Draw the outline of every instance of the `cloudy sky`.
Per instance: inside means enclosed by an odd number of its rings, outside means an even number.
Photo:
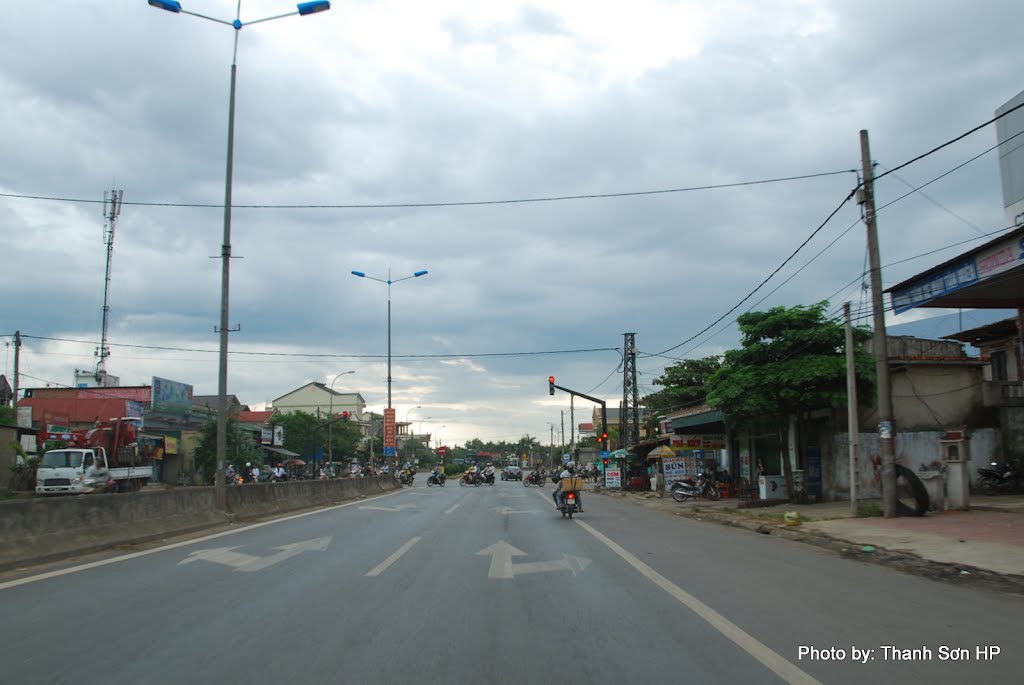
[[[737,346],[735,317],[747,310],[828,301],[838,314],[844,301],[865,308],[866,239],[857,204],[843,201],[858,182],[860,129],[867,129],[880,174],[992,118],[995,109],[1024,89],[1023,6],[1019,1],[588,1],[336,0],[329,12],[245,26],[239,31],[231,269],[229,391],[255,409],[311,381],[335,382],[335,390],[359,391],[374,411],[386,406],[387,286],[349,273],[397,279],[427,268],[429,275],[392,285],[393,402],[398,412],[453,445],[474,438],[514,441],[526,433],[548,443],[551,423],[569,433],[569,397],[547,393],[547,379],[619,405],[623,332],[636,332],[640,393],[676,358],[704,357]],[[125,205],[116,223],[110,290],[109,372],[133,386],[159,376],[192,384],[196,394],[216,394],[222,231],[232,27],[151,7],[143,0],[8,3],[0,27],[0,333],[6,342],[3,373],[13,373],[12,334],[22,332],[21,386],[71,385],[75,368],[94,368],[101,331],[105,264],[103,192],[123,188]],[[879,181],[877,189],[883,274],[886,288],[992,238],[1005,224],[996,153],[994,125]],[[294,10],[285,0],[242,0],[242,22]],[[236,15],[232,0],[182,0],[183,8],[229,21]],[[714,326],[787,259],[839,207],[837,214],[763,288]],[[898,198],[978,155],[982,156],[917,192]],[[944,312],[932,310],[890,319],[891,324]],[[592,407],[577,401],[576,421]]]

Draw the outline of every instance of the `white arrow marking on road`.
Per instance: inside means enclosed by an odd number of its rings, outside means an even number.
[[[361,510],[387,511],[392,512],[401,511],[407,509],[415,509],[417,505],[411,504],[404,504],[394,507],[363,506],[357,507]]]
[[[488,579],[511,579],[518,575],[533,573],[567,570],[576,576],[592,563],[590,559],[564,554],[562,559],[542,562],[530,562],[518,564],[513,563],[512,558],[516,556],[523,556],[527,554],[504,541],[500,541],[475,554],[483,556],[491,556],[491,563],[488,574]]]
[[[270,556],[259,559],[238,569],[240,571],[247,572],[258,571],[289,558],[307,551],[325,551],[332,537],[323,537],[302,542],[293,543],[275,548],[280,551]]]
[[[246,572],[259,571],[284,560],[307,551],[325,551],[332,537],[324,537],[277,547],[278,552],[266,557],[262,557],[233,551],[238,547],[227,547],[195,551],[187,558],[177,564],[181,565],[202,560],[231,567],[238,571]]]
[[[454,504],[452,507],[445,511],[446,514],[449,514],[455,511],[460,505],[459,503]]]
[[[500,515],[519,514],[530,514],[539,513],[539,510],[515,510],[504,506],[500,506],[493,509],[495,511]]]

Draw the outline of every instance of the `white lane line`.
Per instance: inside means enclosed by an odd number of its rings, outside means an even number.
[[[422,538],[420,537],[414,537],[397,550],[380,564],[365,575],[368,577],[374,577],[378,576],[403,555]]]
[[[330,507],[301,513],[277,519],[262,522],[202,537],[116,557],[93,562],[1,583],[0,590],[8,589],[14,587],[108,565],[149,555],[164,551],[196,544],[234,534],[295,519],[322,513],[387,497],[402,493],[401,489],[373,497],[361,499]]]
[[[449,514],[455,511],[460,505],[459,503],[454,504],[452,507],[445,511],[446,514]]]
[[[773,650],[768,647],[692,595],[683,590],[594,528],[577,518],[573,520],[629,564],[672,597],[702,618],[722,634],[786,682],[795,685],[821,685],[821,683]]]

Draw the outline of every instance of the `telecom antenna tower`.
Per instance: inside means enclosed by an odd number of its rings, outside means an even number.
[[[636,372],[636,362],[635,333],[624,333],[624,364],[623,399],[620,420],[620,432],[623,448],[628,449],[639,444],[639,401]]]
[[[111,279],[111,267],[116,220],[120,213],[122,204],[123,190],[104,191],[103,213],[107,221],[104,230],[104,240],[106,247],[106,260],[102,320],[101,344],[95,354],[98,358],[96,369],[96,382],[102,385],[104,376],[106,376],[105,361],[110,354],[110,350],[107,344],[109,321],[109,295]]]

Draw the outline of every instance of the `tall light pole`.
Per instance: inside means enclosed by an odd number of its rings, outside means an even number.
[[[226,458],[228,410],[227,403],[227,372],[229,317],[229,281],[231,250],[230,238],[232,194],[234,129],[238,34],[244,25],[259,23],[294,15],[306,16],[331,9],[329,0],[317,0],[299,3],[295,11],[243,23],[240,19],[240,0],[236,8],[236,18],[231,22],[184,10],[178,0],[148,0],[149,5],[167,11],[186,14],[229,26],[235,30],[230,79],[223,235],[221,255],[222,267],[218,388],[218,416],[216,442],[215,508],[220,511],[226,510],[226,487],[224,476]]]
[[[388,287],[387,312],[387,409],[392,407],[391,343],[391,286],[397,283],[426,275],[429,271],[425,270],[417,271],[411,275],[396,279],[391,279],[390,268],[388,278],[384,279],[378,278],[359,271],[351,271],[352,275],[362,278],[367,278],[378,282],[385,283]]]
[[[409,415],[412,411],[422,408],[419,404],[416,407],[410,408],[407,412],[404,422],[408,428],[409,424],[409,420],[408,422]],[[409,439],[414,436],[410,434],[406,440],[406,444],[408,444]],[[408,459],[408,453],[407,456]]]
[[[332,441],[334,417],[333,410],[333,402],[334,394],[333,385],[341,375],[355,374],[355,370],[351,370],[336,375],[332,381],[330,387],[330,405],[328,421],[329,435],[329,450],[328,461],[333,463],[333,446]]]

